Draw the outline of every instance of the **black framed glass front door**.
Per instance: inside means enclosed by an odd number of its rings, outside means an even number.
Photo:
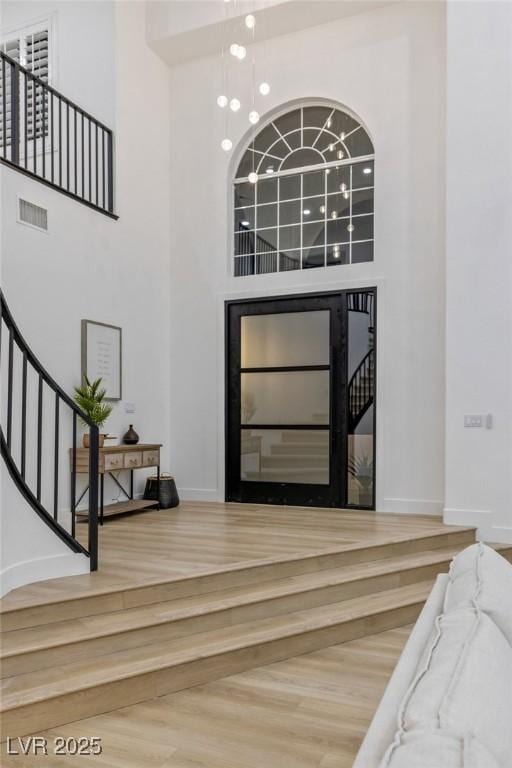
[[[227,303],[227,413],[226,436],[226,499],[232,501],[321,506],[342,506],[347,494],[347,433],[348,427],[347,396],[347,294],[335,294]]]

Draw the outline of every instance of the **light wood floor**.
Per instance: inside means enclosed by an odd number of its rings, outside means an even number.
[[[441,532],[460,530],[443,524],[437,517],[379,514],[357,511],[212,503],[184,502],[176,509],[154,511],[108,520],[100,530],[100,567],[97,573],[42,582],[15,590],[1,601],[3,609],[101,592],[126,585],[154,583],[193,574],[220,570],[230,564],[277,560],[296,554],[349,549],[359,546],[403,541]],[[79,524],[78,529],[81,539],[86,540],[86,525]]]
[[[2,765],[6,768],[49,768],[91,766],[98,768],[350,768],[411,628],[403,627],[262,667],[200,686],[56,728],[43,734],[49,741],[50,749],[55,737],[100,736],[104,753],[100,757],[5,756],[5,744]]]

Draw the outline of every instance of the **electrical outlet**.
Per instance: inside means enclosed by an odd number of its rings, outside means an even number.
[[[476,415],[464,415],[464,428],[483,428],[483,415]]]
[[[125,402],[124,406],[125,408],[125,413],[135,413],[135,404],[131,402]]]

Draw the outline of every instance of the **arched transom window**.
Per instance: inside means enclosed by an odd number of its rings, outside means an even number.
[[[367,132],[356,118],[334,107],[319,105],[298,107],[270,121],[256,134],[244,154],[238,167],[234,184],[234,275],[241,276],[373,261],[374,149]]]

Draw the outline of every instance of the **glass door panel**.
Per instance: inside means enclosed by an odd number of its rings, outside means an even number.
[[[275,429],[262,430],[258,429],[242,430],[240,466],[241,479],[250,482],[274,482],[299,484],[304,483],[329,485],[329,452],[330,434],[329,430],[297,430]]]
[[[245,316],[241,318],[241,364],[243,368],[249,368],[315,365],[329,365],[330,346],[329,341],[329,311],[298,312]]]
[[[329,424],[329,383],[330,375],[329,370],[313,371],[309,370],[293,371],[272,371],[245,372],[241,374],[241,425],[274,425]]]
[[[344,347],[345,296],[341,294],[334,296],[307,296],[228,305],[228,355],[227,372],[228,394],[226,489],[228,500],[331,506],[339,506],[347,476],[341,469],[346,466],[346,445],[343,439],[345,412],[343,405],[346,390]]]

